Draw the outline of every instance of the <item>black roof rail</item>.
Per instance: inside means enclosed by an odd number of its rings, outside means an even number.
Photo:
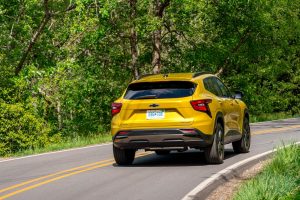
[[[141,75],[138,77],[138,81],[139,80],[146,77],[151,76],[156,74],[143,74],[145,75]]]
[[[210,72],[198,72],[194,73],[194,74],[192,78],[195,78],[202,75],[209,74],[214,74]]]

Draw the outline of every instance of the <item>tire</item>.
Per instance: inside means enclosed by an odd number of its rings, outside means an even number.
[[[212,164],[219,164],[223,163],[224,155],[224,130],[221,124],[219,123],[217,123],[214,134],[214,139],[212,145],[204,150],[205,155],[205,159],[207,163]]]
[[[241,139],[237,141],[232,143],[233,149],[235,153],[248,153],[250,148],[251,142],[251,133],[250,129],[249,120],[248,118],[245,118],[243,124],[243,130],[242,137]]]
[[[157,150],[154,152],[158,155],[166,155],[170,154],[170,150]]]
[[[113,146],[113,150],[114,158],[115,160],[118,165],[131,165],[133,163],[135,156],[135,154],[136,150],[132,149],[121,149],[117,147]]]

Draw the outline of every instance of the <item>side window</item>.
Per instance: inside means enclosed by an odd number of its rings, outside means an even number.
[[[209,77],[205,79],[204,80],[204,85],[205,89],[214,94],[217,96],[222,96],[222,93],[218,86],[212,78],[213,77]]]
[[[217,90],[217,94],[216,95],[220,97],[223,97],[223,94],[221,88],[219,87],[215,77],[211,77],[212,87],[213,87],[216,92]]]
[[[217,78],[214,78],[216,83],[217,83],[218,86],[221,91],[223,97],[230,97],[230,93],[226,86]]]
[[[210,80],[209,78],[205,78],[203,81],[205,89],[212,93],[214,93],[212,90]]]

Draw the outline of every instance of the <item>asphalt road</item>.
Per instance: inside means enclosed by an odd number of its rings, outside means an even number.
[[[0,199],[28,199],[32,200],[73,199],[138,200],[151,200],[155,199],[172,200],[180,199],[191,190],[204,180],[219,171],[239,161],[257,154],[270,150],[284,142],[289,143],[293,141],[300,141],[300,118],[294,119],[252,124],[251,128],[252,132],[252,145],[249,153],[245,154],[234,154],[230,145],[226,145],[225,159],[224,163],[220,165],[209,165],[205,164],[203,154],[198,151],[189,151],[181,153],[174,153],[164,156],[158,156],[150,152],[138,151],[138,157],[132,166],[119,167],[114,164],[112,153],[112,145],[110,144],[79,149],[30,157],[7,161],[0,161]]]

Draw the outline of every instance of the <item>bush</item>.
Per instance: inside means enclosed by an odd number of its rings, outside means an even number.
[[[44,120],[38,117],[33,114],[29,110],[25,109],[23,105],[19,103],[13,104],[8,104],[0,101],[0,155],[2,156],[11,154],[21,150],[28,149],[32,149],[40,147],[44,147],[47,145],[55,138],[58,140],[57,136],[51,138],[49,134],[51,129]]]

